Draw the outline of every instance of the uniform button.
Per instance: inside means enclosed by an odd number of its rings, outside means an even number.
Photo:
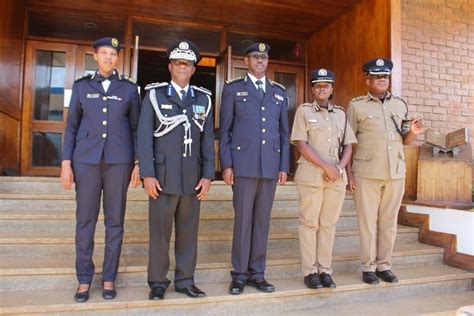
[[[186,154],[183,153],[183,157],[186,157]]]
[[[262,129],[262,132],[265,133],[266,131],[266,129]]]
[[[266,120],[266,118],[262,118],[262,121],[265,122]]]
[[[280,152],[280,149],[278,149],[277,152]]]
[[[237,150],[241,150],[241,147],[239,146],[237,146]]]
[[[312,127],[313,131],[315,128],[316,127]]]
[[[331,127],[328,127],[328,130],[331,130]]]
[[[102,110],[105,114],[107,112],[107,108],[103,108]]]
[[[265,107],[262,106],[261,109],[263,112],[265,109]]]
[[[388,149],[391,149],[390,145],[389,147],[388,145]]]
[[[386,109],[385,105],[383,108]]]
[[[107,97],[105,95],[102,99],[105,101],[106,99],[107,101]]]
[[[102,136],[104,138],[108,137],[107,136],[107,133],[103,133]]]
[[[262,144],[265,144],[267,142],[264,140],[262,140]]]
[[[103,120],[105,121],[102,121],[103,126],[104,125],[107,125],[107,121]]]
[[[187,110],[186,112],[186,109],[183,109],[182,113],[186,114]]]
[[[387,115],[386,117],[385,115],[385,119],[388,119]]]
[[[324,119],[327,121],[330,119],[328,117]]]
[[[244,98],[243,100],[245,103],[246,99],[246,98]]]
[[[163,115],[166,117],[169,115],[165,114]]]
[[[280,102],[276,102],[277,106],[279,103]]]
[[[332,140],[329,138],[326,140],[329,142]]]
[[[385,128],[388,130],[391,128],[387,127]]]

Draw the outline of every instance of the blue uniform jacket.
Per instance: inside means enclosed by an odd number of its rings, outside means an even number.
[[[102,156],[106,164],[123,163],[131,163],[135,160],[136,138],[140,109],[140,101],[137,86],[127,78],[119,75],[117,79],[112,80],[106,93],[100,82],[95,79],[95,75],[88,75],[75,81],[73,85],[72,94],[66,124],[63,148],[63,160],[71,160],[82,163],[97,164],[101,162]]]
[[[246,76],[225,84],[223,91],[220,113],[220,149],[221,170],[233,166],[234,176],[278,179],[278,171],[289,172],[289,133],[287,107],[287,99],[284,87],[273,81],[267,80],[264,101],[260,101],[257,90],[250,78]]]
[[[183,102],[171,84],[165,83],[151,84],[146,87],[147,93],[143,101],[138,132],[138,153],[140,177],[156,177],[160,183],[164,193],[180,195],[196,194],[195,188],[201,178],[213,180],[215,175],[214,150],[214,128],[210,97],[210,91],[191,85]],[[184,143],[185,137],[185,129],[182,121],[163,135],[159,137],[154,137],[154,132],[165,126],[159,120],[151,99],[152,92],[155,96],[156,105],[164,117],[169,118],[186,115],[190,126],[190,136],[192,140],[186,152]],[[202,126],[202,131],[196,122]]]

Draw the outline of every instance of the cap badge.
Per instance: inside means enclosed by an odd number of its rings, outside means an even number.
[[[117,39],[116,38],[112,38],[111,41],[112,46],[114,47],[118,47],[118,43],[119,43]]]
[[[318,71],[318,75],[321,76],[327,76],[327,70],[325,69],[321,69]]]
[[[258,47],[258,48],[260,52],[264,52],[266,47],[264,43],[260,43]]]
[[[179,45],[179,49],[184,50],[190,49],[189,48],[189,44],[186,42],[180,42]]]
[[[376,62],[376,66],[380,66],[378,67],[384,66],[384,60],[382,59],[378,59]]]

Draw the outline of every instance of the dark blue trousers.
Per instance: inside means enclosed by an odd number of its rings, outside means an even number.
[[[241,177],[235,177],[233,188],[233,204],[235,212],[231,261],[234,270],[230,272],[233,279],[245,280],[249,279],[260,280],[264,278],[264,274],[266,262],[266,254],[270,222],[271,212],[277,183],[276,179],[253,178]]]
[[[91,284],[94,275],[95,267],[92,259],[94,248],[94,236],[100,208],[101,198],[103,194],[103,204],[105,231],[105,243],[104,258],[102,270],[102,281],[115,281],[117,273],[121,251],[124,227],[124,219],[128,187],[133,164],[89,164],[73,162],[74,179],[76,186],[76,200],[77,204],[76,213],[76,270],[77,278],[80,284]]]

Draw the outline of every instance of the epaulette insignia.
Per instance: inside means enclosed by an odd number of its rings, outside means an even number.
[[[396,99],[400,100],[406,104],[408,103],[401,97],[399,96],[392,95],[392,97],[394,97]]]
[[[211,96],[212,96],[212,92],[209,90],[205,88],[192,85],[191,88],[192,86],[193,90],[196,90],[202,92]]]
[[[364,99],[368,96],[364,95],[363,96],[359,96],[352,99],[351,101],[359,101]]]
[[[226,81],[226,84],[230,84],[235,82],[240,81],[244,79],[244,77],[236,77],[238,78],[231,79]]]
[[[333,108],[340,110],[344,112],[346,112],[345,108],[341,106],[337,105],[333,105]]]
[[[167,82],[155,82],[157,83],[152,83],[147,85],[145,88],[145,90],[147,90],[161,87],[165,87],[169,85],[169,83]]]
[[[120,75],[120,80],[125,80],[130,82],[134,84],[136,84],[136,80],[133,79],[129,77],[124,75]]]
[[[284,90],[286,90],[286,87],[279,83],[271,80],[269,80],[272,85],[275,85],[279,87]]]
[[[93,76],[93,74],[88,73],[90,74],[85,74],[80,77],[79,77],[75,80],[76,82],[87,78],[92,78]]]

